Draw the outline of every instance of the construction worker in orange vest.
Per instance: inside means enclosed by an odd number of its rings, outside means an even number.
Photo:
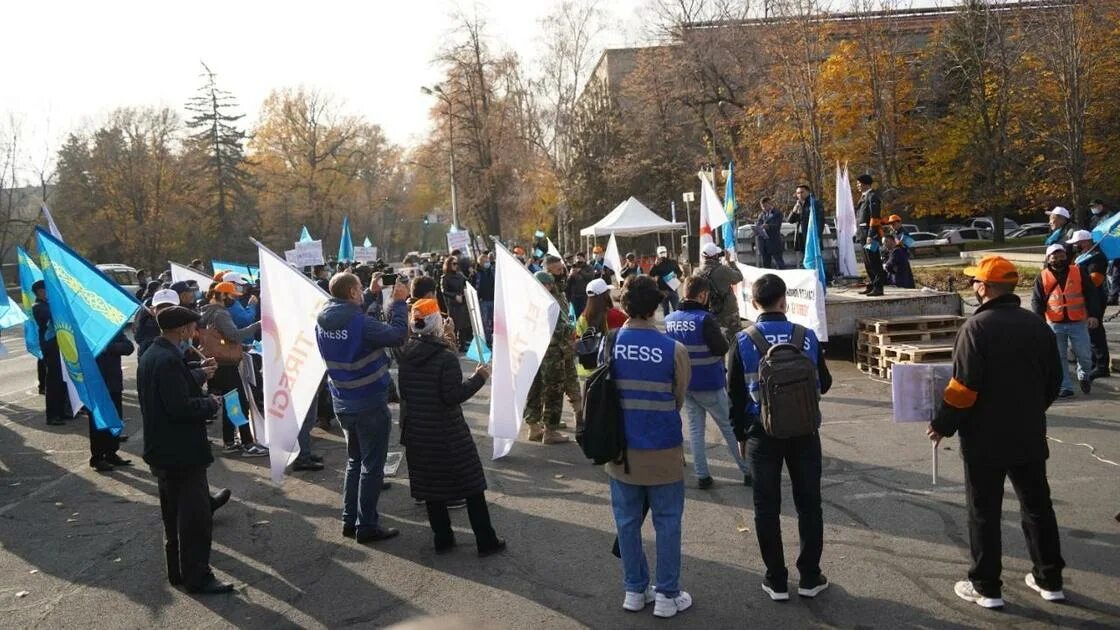
[[[1099,319],[1090,315],[1099,312],[1099,294],[1094,288],[1088,269],[1070,263],[1064,245],[1056,243],[1049,246],[1046,251],[1046,266],[1036,280],[1032,297],[1032,310],[1045,319],[1055,333],[1058,345],[1058,359],[1062,368],[1063,380],[1059,397],[1066,398],[1073,396],[1073,388],[1066,365],[1066,359],[1071,346],[1077,361],[1077,376],[1082,392],[1088,394],[1091,390],[1092,357],[1089,330],[1101,325]]]

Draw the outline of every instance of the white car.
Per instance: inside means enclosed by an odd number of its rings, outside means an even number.
[[[947,240],[948,244],[955,245],[959,245],[968,242],[990,240],[986,231],[976,228],[961,228],[946,230],[938,234],[938,238]]]
[[[994,220],[990,217],[979,217],[967,220],[965,227],[977,228],[990,234],[994,232]],[[1012,219],[1004,218],[1003,221],[1005,233],[1009,233],[1019,228],[1019,224]]]
[[[941,247],[950,245],[949,240],[941,238],[936,234],[929,232],[925,232],[915,231],[907,234],[914,240],[913,248],[915,255],[928,251],[940,252]]]
[[[98,264],[96,267],[129,293],[135,295],[139,289],[139,282],[136,269],[127,265],[119,264]]]
[[[1053,231],[1048,223],[1029,223],[1021,226],[1017,229],[1007,234],[1007,238],[1012,239],[1016,239],[1037,236],[1042,236],[1050,234]]]

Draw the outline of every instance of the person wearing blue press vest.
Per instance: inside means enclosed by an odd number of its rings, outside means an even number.
[[[399,534],[398,529],[381,527],[376,505],[383,483],[383,469],[387,455],[391,418],[387,397],[389,381],[389,356],[385,349],[400,346],[407,338],[407,286],[398,282],[393,288],[388,325],[364,313],[361,281],[355,274],[338,272],[329,282],[331,299],[318,316],[316,334],[319,350],[326,364],[334,410],[345,433],[348,456],[344,485],[342,518],[344,537],[353,537],[360,543],[386,540]]]
[[[801,550],[797,563],[799,579],[798,595],[813,598],[828,587],[828,581],[821,572],[820,561],[823,549],[823,521],[820,484],[822,469],[822,454],[819,434],[820,416],[816,420],[817,431],[804,436],[781,439],[767,435],[759,419],[761,408],[758,375],[762,355],[745,330],[739,333],[734,356],[730,362],[729,383],[732,422],[738,437],[746,441],[753,478],[753,498],[756,532],[766,572],[762,588],[775,602],[788,600],[788,573],[783,552],[780,521],[781,493],[781,470],[784,461],[790,477],[794,502],[797,511]],[[777,275],[765,274],[752,284],[752,301],[761,312],[754,325],[770,344],[791,343],[795,325],[786,319],[786,284]],[[821,395],[829,390],[832,382],[818,339],[813,331],[806,329],[802,351],[816,364],[818,385]]]
[[[607,463],[606,471],[610,477],[611,500],[624,574],[624,610],[636,612],[655,601],[654,616],[670,617],[692,606],[692,597],[680,588],[681,548],[681,526],[684,504],[683,466],[684,462],[682,423],[680,413],[690,378],[689,354],[683,345],[658,331],[653,323],[653,317],[663,298],[656,281],[649,276],[633,275],[625,281],[621,301],[629,319],[619,331],[612,346],[604,348],[611,356],[611,372],[618,389],[627,447],[623,463]],[[649,505],[656,534],[657,565],[654,586],[650,586],[650,574],[641,539],[645,503]]]
[[[705,277],[689,277],[684,284],[685,298],[678,309],[665,318],[667,335],[682,343],[688,351],[691,367],[691,378],[683,409],[689,422],[693,466],[700,490],[711,488],[713,484],[707,461],[705,434],[708,414],[712,416],[724,438],[731,456],[743,476],[744,484],[750,486],[751,480],[748,464],[740,454],[729,416],[729,400],[726,388],[726,371],[724,358],[730,348],[716,321],[706,309],[712,285]]]

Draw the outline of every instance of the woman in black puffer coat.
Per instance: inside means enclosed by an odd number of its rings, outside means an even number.
[[[412,498],[425,501],[437,553],[449,552],[455,545],[446,501],[465,498],[470,522],[475,535],[479,555],[485,556],[502,551],[507,543],[497,537],[491,524],[485,497],[486,481],[477,450],[460,405],[471,398],[484,384],[489,374],[489,369],[481,364],[472,377],[464,381],[458,358],[443,337],[443,322],[437,302],[432,299],[423,299],[413,303],[411,327],[414,334],[399,353],[398,384],[401,402],[401,442],[405,448]]]

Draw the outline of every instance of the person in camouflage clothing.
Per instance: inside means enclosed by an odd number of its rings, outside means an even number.
[[[525,421],[529,426],[529,440],[550,444],[560,444],[569,442],[570,438],[560,432],[564,393],[572,394],[567,384],[568,372],[571,372],[571,381],[575,382],[574,356],[571,342],[572,328],[566,308],[566,303],[553,275],[545,270],[535,273],[535,278],[545,286],[562,307],[557,319],[557,324],[541,364],[528,394],[524,416]],[[576,390],[578,398],[578,384]]]
[[[576,367],[576,358],[573,345],[575,321],[579,313],[572,312],[567,296],[568,270],[564,262],[558,257],[550,255],[544,259],[545,270],[552,275],[554,287],[550,291],[559,304],[561,315],[566,315],[568,343],[563,345],[563,390],[574,412],[577,428],[582,424],[582,389],[579,382]],[[567,428],[566,423],[562,422],[558,425],[562,428]]]

